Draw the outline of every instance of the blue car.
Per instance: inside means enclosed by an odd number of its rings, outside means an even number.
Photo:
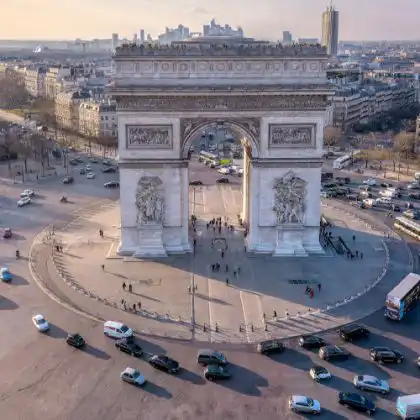
[[[8,268],[3,267],[0,271],[0,277],[3,282],[10,282],[12,279],[12,275],[9,270]]]

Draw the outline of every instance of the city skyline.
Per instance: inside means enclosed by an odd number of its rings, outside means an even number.
[[[163,0],[157,3],[150,0],[125,0],[124,7],[110,0],[92,0],[88,3],[80,0],[58,5],[51,0],[39,0],[35,3],[28,0],[16,0],[2,6],[3,18],[0,30],[0,39],[20,39],[29,40],[110,38],[112,33],[118,33],[122,36],[130,37],[141,27],[154,37],[163,32],[165,27],[176,27],[179,23],[190,27],[192,31],[201,31],[203,24],[209,22],[214,16],[219,23],[227,23],[234,27],[242,26],[246,35],[261,39],[277,40],[282,38],[282,31],[288,30],[296,37],[314,37],[321,38],[321,16],[329,2],[325,0],[297,0],[290,4],[281,3],[276,0],[263,0],[264,6],[255,7],[255,2],[250,0],[231,0],[228,4],[221,0],[201,0],[199,4],[190,0],[179,0],[176,6],[168,0]],[[395,0],[371,0],[367,3],[361,0],[334,0],[333,5],[340,13],[340,40],[413,40],[420,39],[420,32],[417,28],[417,17],[420,13],[420,2],[416,0],[402,0],[396,9]],[[142,17],[147,6],[147,19]]]

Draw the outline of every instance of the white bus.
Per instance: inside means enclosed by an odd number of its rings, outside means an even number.
[[[386,295],[385,316],[394,320],[401,320],[405,315],[417,302],[420,296],[420,275],[412,273],[409,273],[405,278]]]
[[[360,154],[360,150],[354,150],[352,154],[348,154],[340,157],[333,161],[333,168],[336,169],[342,169],[348,167],[352,161],[353,160]]]
[[[395,218],[394,225],[395,228],[415,238],[420,241],[420,224],[416,223],[416,222],[405,217],[400,216]]]

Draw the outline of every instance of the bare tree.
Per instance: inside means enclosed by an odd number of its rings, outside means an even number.
[[[414,154],[415,142],[415,137],[413,133],[404,132],[400,132],[394,139],[394,150],[398,153],[406,160]]]
[[[324,128],[324,147],[330,148],[335,146],[338,144],[342,137],[342,131],[339,127],[333,126],[328,126]]]
[[[106,154],[106,152],[110,149],[115,149],[117,146],[117,140],[115,137],[107,135],[100,135],[97,139],[97,144],[101,147],[102,151],[103,158],[105,158]]]
[[[6,77],[0,79],[0,108],[13,109],[20,108],[28,102],[29,96],[25,88],[23,77],[15,71],[8,69]]]

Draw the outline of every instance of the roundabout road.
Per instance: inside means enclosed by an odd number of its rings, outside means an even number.
[[[2,419],[49,420],[113,420],[156,419],[160,420],[243,419],[293,419],[301,417],[288,411],[286,402],[291,394],[304,394],[320,400],[324,410],[321,419],[361,419],[366,417],[337,405],[337,391],[353,391],[352,379],[355,374],[372,374],[389,381],[393,392],[387,397],[365,394],[376,401],[378,408],[375,419],[395,418],[395,399],[400,395],[419,392],[419,371],[413,362],[420,350],[420,334],[417,328],[420,312],[413,312],[401,325],[387,322],[380,311],[365,319],[365,323],[373,332],[366,342],[346,345],[354,356],[349,361],[335,364],[325,363],[333,374],[333,380],[324,384],[313,383],[309,378],[307,370],[315,363],[320,363],[317,354],[299,349],[294,341],[290,342],[285,353],[268,358],[257,354],[252,346],[232,345],[224,352],[231,363],[232,380],[218,383],[207,383],[202,376],[202,371],[195,361],[199,344],[153,339],[139,339],[140,343],[147,353],[165,353],[179,361],[183,369],[179,375],[169,375],[152,369],[145,360],[137,360],[119,352],[112,341],[104,336],[101,325],[64,309],[44,295],[36,286],[30,277],[26,260],[32,240],[43,227],[56,220],[66,220],[72,211],[97,199],[116,197],[117,192],[104,190],[102,178],[93,181],[77,178],[74,185],[64,186],[52,180],[36,186],[39,197],[29,206],[17,210],[16,200],[23,187],[18,185],[0,186],[0,227],[11,227],[17,236],[10,241],[0,240],[1,265],[8,265],[16,277],[10,285],[1,284],[0,299],[1,324],[0,349],[0,369],[2,376],[0,383],[0,410]],[[379,367],[369,361],[367,348],[385,345],[401,350],[407,358],[403,365]],[[137,367],[149,381],[143,389],[137,389],[120,381],[119,374],[126,366]],[[69,331],[77,331],[86,337],[89,346],[82,351],[68,347],[63,340]],[[31,315],[41,312],[52,323],[51,332],[45,335],[36,332],[31,323]],[[323,335],[329,343],[342,343],[334,331]],[[64,190],[72,203],[65,205],[58,202]],[[17,262],[14,256],[17,248],[21,251],[23,258]]]

